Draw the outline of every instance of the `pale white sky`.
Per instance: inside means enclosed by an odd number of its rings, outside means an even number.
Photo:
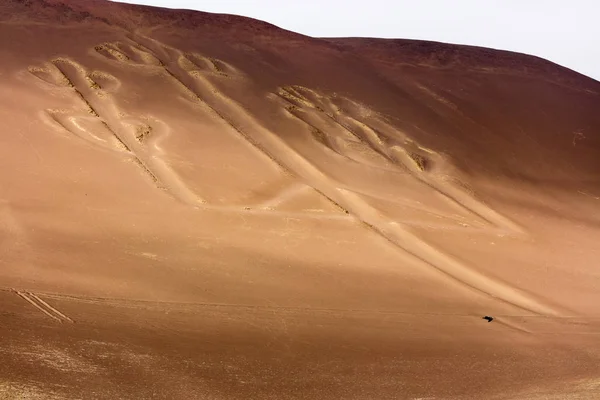
[[[515,51],[540,56],[594,78],[600,81],[600,0],[296,0],[125,0],[125,2],[172,8],[180,8],[247,16],[269,22],[286,29],[316,37],[345,37],[349,36],[420,39],[481,46]]]

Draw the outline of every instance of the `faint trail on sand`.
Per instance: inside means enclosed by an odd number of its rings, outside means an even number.
[[[49,304],[33,293],[29,292],[24,292],[13,289],[14,294],[15,293],[29,303],[46,315],[51,318],[61,323],[66,322],[73,323],[74,321],[70,318]]]

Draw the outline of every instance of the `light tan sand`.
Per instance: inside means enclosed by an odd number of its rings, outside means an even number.
[[[255,20],[196,12],[162,10],[100,1],[8,0],[0,5],[0,385],[0,399],[86,399],[591,399],[600,398],[600,244],[600,83],[535,57],[478,48],[399,40],[307,38]]]

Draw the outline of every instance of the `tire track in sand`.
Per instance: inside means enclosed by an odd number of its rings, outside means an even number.
[[[31,292],[25,292],[12,289],[14,293],[32,305],[37,309],[49,317],[58,322],[63,323],[63,322],[74,323],[72,319],[52,306],[35,294]]]

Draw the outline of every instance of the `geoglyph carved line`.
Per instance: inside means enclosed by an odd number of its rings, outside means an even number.
[[[262,158],[277,168],[281,173],[295,175],[284,166],[247,131],[255,128],[263,129],[241,106],[219,90],[207,77],[244,80],[243,73],[228,63],[213,58],[205,57],[195,53],[184,54],[178,50],[147,37],[132,34],[129,38],[132,47],[152,55],[146,58],[156,58],[158,62],[153,64],[178,87],[186,94],[186,98],[204,109],[223,121],[246,143]]]
[[[354,215],[365,225],[396,247],[402,249],[421,261],[429,265],[442,274],[472,289],[516,306],[536,313],[553,315],[559,313],[554,307],[536,299],[507,284],[484,275],[467,265],[453,258],[419,238],[403,226],[382,216],[360,196],[350,191],[336,188],[332,181],[329,187],[321,190]],[[518,226],[511,225],[511,221],[507,220],[476,200],[464,195],[465,192],[440,189],[437,185],[420,177],[434,190],[438,190],[456,201],[476,214],[481,215],[505,228],[519,230]],[[306,122],[295,113],[295,107],[306,106],[305,112],[326,114],[326,110],[330,105],[320,105],[312,103],[306,95],[293,88],[293,90],[281,90],[277,93],[288,105],[283,108],[288,113],[296,117],[301,123]],[[407,150],[398,146],[403,152],[394,158],[392,154],[386,153],[390,159],[403,164],[415,175],[425,172],[428,168],[422,162],[410,156]],[[428,154],[435,154],[428,149],[424,149],[408,139],[405,142]],[[313,178],[323,179],[323,172],[312,171]],[[368,145],[379,146],[387,141],[382,139]],[[306,169],[317,169],[311,165],[308,161],[304,164]],[[316,93],[317,99],[326,97]],[[401,159],[400,155],[411,158]],[[338,113],[342,111],[338,108],[334,108]],[[331,114],[323,118],[332,118]],[[392,151],[399,151],[398,147]],[[481,211],[478,207],[485,208]],[[289,107],[290,102],[293,107]]]
[[[48,114],[53,121],[75,135],[91,143],[110,150],[126,153],[159,188],[164,189],[179,200],[190,205],[196,206],[202,202],[160,158],[156,151],[156,147],[144,145],[155,131],[152,126],[142,122],[122,117],[122,113],[118,108],[105,89],[117,90],[120,85],[118,79],[105,72],[94,71],[90,73],[81,65],[69,59],[57,58],[43,67],[33,67],[29,69],[32,74],[48,83],[69,89],[83,106],[87,116],[80,116],[77,112],[65,113],[48,110]],[[103,132],[103,137],[99,137],[99,132]]]
[[[304,107],[306,112],[324,115],[326,119],[332,120],[375,152],[383,157],[391,163],[408,170],[415,178],[457,205],[498,227],[517,233],[523,233],[522,228],[512,221],[489,207],[459,188],[446,182],[441,182],[427,173],[436,162],[443,162],[441,156],[430,149],[425,148],[419,145],[398,130],[381,121],[377,121],[384,129],[378,130],[362,121],[344,113],[340,107],[336,105],[332,99],[311,89],[295,86],[282,88],[278,91],[278,95],[284,100],[293,104],[294,108],[286,108],[289,113],[307,123],[297,112],[297,108]],[[350,123],[361,129],[362,134],[351,128]],[[364,109],[364,107],[351,100],[343,99],[346,101]],[[335,151],[340,153],[343,148],[338,146]],[[320,138],[321,143],[328,143],[326,139]],[[317,129],[314,125],[310,124],[312,130]],[[383,134],[383,130],[387,131],[387,135]],[[343,119],[349,122],[344,124]]]
[[[384,217],[361,197],[347,190],[339,189],[331,178],[277,135],[260,124],[254,117],[235,101],[217,89],[201,70],[188,71],[189,67],[204,65],[211,69],[212,76],[221,75],[214,63],[202,59],[194,61],[186,57],[190,63],[181,60],[182,53],[151,39],[134,34],[128,39],[134,43],[128,50],[121,44],[100,49],[105,54],[117,61],[150,68],[160,69],[187,93],[192,100],[206,107],[226,122],[256,149],[262,152],[284,171],[300,177],[318,192],[347,212],[355,216],[361,223],[397,248],[411,255],[445,276],[467,287],[523,309],[542,314],[557,314],[554,308],[502,282],[486,276],[467,265],[454,259],[416,236],[405,227]],[[307,109],[335,122],[357,141],[365,142],[373,150],[390,161],[407,168],[420,179],[430,184],[433,189],[446,193],[446,187],[442,188],[420,175],[428,171],[427,154],[419,153],[423,159],[411,155],[415,150],[408,154],[412,161],[403,158],[408,152],[393,153],[399,151],[388,144],[389,136],[384,136],[360,119],[349,116],[345,120],[354,125],[354,129],[344,122],[345,113],[332,99],[311,89],[293,87],[281,95],[293,106]],[[90,101],[90,110],[100,117],[101,107],[82,94],[83,99]],[[473,200],[472,204],[466,204],[471,209],[478,208],[478,200]],[[487,216],[496,217],[493,213],[486,210]],[[363,133],[358,132],[356,127],[362,128]],[[395,145],[405,150],[401,143]],[[133,142],[125,142],[133,148]],[[449,196],[459,196],[455,192]],[[288,114],[294,110],[287,109]]]

